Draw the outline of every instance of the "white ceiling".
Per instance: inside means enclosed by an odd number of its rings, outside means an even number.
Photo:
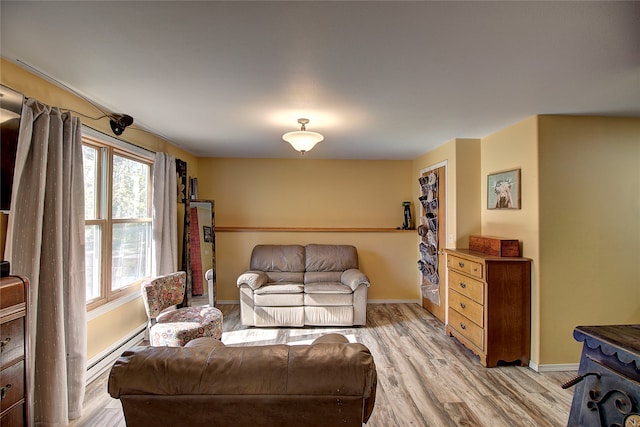
[[[326,139],[306,155],[311,158],[378,159],[412,159],[454,138],[480,138],[534,114],[572,114],[640,116],[640,2],[544,2],[310,1],[288,2],[151,1],[17,2],[1,0],[1,54],[7,60],[30,65],[113,112],[133,115],[136,126],[151,130],[197,156],[291,158],[300,156],[280,138],[283,133],[298,129],[297,117],[310,118],[308,129],[324,134]]]

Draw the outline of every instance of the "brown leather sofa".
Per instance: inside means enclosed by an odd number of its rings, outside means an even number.
[[[298,426],[360,426],[369,419],[374,407],[377,382],[377,375],[373,357],[365,345],[349,342],[343,335],[327,334],[306,345],[226,346],[214,338],[199,338],[191,341],[184,347],[136,347],[126,352],[117,360],[110,373],[108,388],[110,395],[121,400],[128,427],[146,426],[235,426],[242,427],[271,426],[275,427]]]
[[[241,321],[244,326],[268,327],[281,326],[297,327],[306,325],[321,326],[349,326],[366,324],[367,291],[370,285],[368,277],[360,271],[357,249],[351,245],[309,244],[305,246],[297,245],[258,245],[254,247],[250,260],[250,270],[240,275],[237,280],[240,296]]]

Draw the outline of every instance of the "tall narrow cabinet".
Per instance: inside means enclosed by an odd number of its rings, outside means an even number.
[[[480,358],[480,362],[486,367],[495,367],[501,363],[508,364],[517,363],[525,367],[529,364],[530,352],[530,280],[531,262],[528,258],[512,257],[499,257],[468,250],[447,250],[448,295],[446,332],[457,339]]]
[[[26,380],[28,346],[27,323],[27,308],[29,283],[26,278],[15,276],[0,278],[0,412],[0,427],[16,427],[29,425],[29,413]]]

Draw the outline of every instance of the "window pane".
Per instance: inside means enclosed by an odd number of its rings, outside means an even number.
[[[96,219],[97,184],[98,182],[97,176],[98,170],[97,166],[98,164],[98,153],[97,149],[83,145],[84,178],[85,198],[85,219]]]
[[[151,223],[147,222],[143,223],[113,224],[112,249],[112,290],[119,289],[139,279],[149,276],[151,272]]]
[[[100,296],[100,282],[101,260],[101,225],[85,225],[85,251],[86,273],[86,300],[89,301],[94,299]]]
[[[113,155],[113,176],[112,184],[113,188],[112,205],[112,218],[117,219],[140,218],[145,218],[149,217],[149,165],[130,159],[116,155]]]

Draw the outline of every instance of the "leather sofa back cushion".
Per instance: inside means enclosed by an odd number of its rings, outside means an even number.
[[[266,272],[305,272],[305,247],[298,245],[256,245],[253,250],[250,261],[250,270],[258,270]]]
[[[303,283],[304,277],[304,273],[300,272],[288,272],[270,271],[265,272],[265,273],[269,279],[269,282],[276,283],[299,283],[299,284]]]
[[[125,351],[112,370],[109,381],[109,391],[112,397],[118,397],[124,394],[185,395],[205,395],[209,394],[230,395],[331,395],[368,396],[375,391],[376,374],[373,359],[368,349],[361,344],[354,343],[342,344],[319,344],[299,346],[275,345],[249,347],[234,347],[218,346],[212,349],[201,347],[174,348],[170,347],[138,347]]]
[[[313,272],[308,272],[304,274],[304,283],[306,284],[322,282],[340,282],[342,277],[343,271],[319,271],[321,272],[311,271]]]
[[[349,245],[326,245],[310,244],[305,247],[306,253],[306,272],[332,272],[343,271],[354,268],[358,268],[358,257],[356,247]]]

